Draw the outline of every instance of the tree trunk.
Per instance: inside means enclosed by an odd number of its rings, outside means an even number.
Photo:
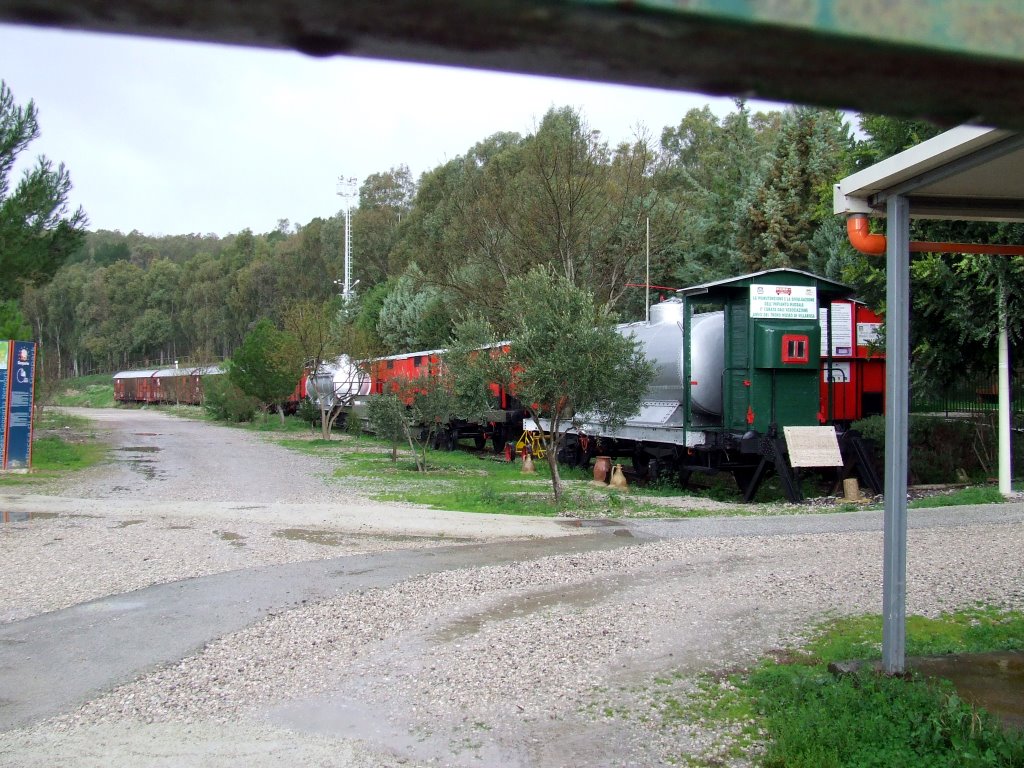
[[[556,506],[560,509],[562,496],[564,490],[560,477],[557,458],[558,447],[560,442],[559,433],[561,426],[560,420],[557,415],[553,413],[553,418],[549,421],[549,433],[540,432],[542,445],[545,449],[547,462],[551,472],[554,498]],[[540,420],[540,413],[529,412],[539,428]]]
[[[564,490],[562,484],[560,477],[556,450],[548,449],[546,455],[547,462],[550,468],[552,480],[554,497],[556,506],[560,509],[562,496]]]
[[[331,429],[330,411],[324,408],[321,408],[321,423],[322,439],[326,441],[330,441]]]
[[[408,425],[403,425],[403,430],[406,436],[417,466],[417,470],[421,472],[425,471],[425,447],[424,450],[424,456],[422,460],[413,440],[411,430]]]

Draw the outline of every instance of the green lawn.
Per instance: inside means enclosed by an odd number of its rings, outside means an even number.
[[[88,376],[62,380],[53,383],[52,390],[50,396],[51,404],[68,407],[114,407],[113,380],[111,374],[97,374]]]
[[[751,670],[703,679],[698,696],[675,696],[672,679],[664,678],[655,682],[654,715],[667,726],[700,718],[714,720],[721,730],[731,732],[703,756],[679,755],[678,764],[709,767],[727,764],[728,759],[755,752],[761,755],[757,764],[770,768],[845,768],[877,766],[918,766],[958,768],[965,766],[1024,766],[1024,735],[1001,728],[991,716],[961,699],[948,681],[916,677],[892,678],[874,672],[869,664],[854,673],[838,676],[826,669],[831,661],[880,659],[881,619],[878,615],[837,619],[821,625],[805,645],[761,662]],[[907,655],[914,656],[1024,649],[1024,612],[980,608],[947,614],[935,620],[911,615],[907,622]]]
[[[107,455],[108,447],[100,441],[90,423],[87,419],[62,413],[52,409],[44,409],[42,417],[35,423],[32,456],[32,469],[30,473],[15,473],[0,475],[0,486],[7,487],[36,485],[68,473],[89,467],[102,461]]]

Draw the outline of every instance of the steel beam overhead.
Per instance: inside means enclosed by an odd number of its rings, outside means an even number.
[[[902,0],[898,4],[857,0],[752,2],[748,0],[540,0],[304,0],[267,0],[192,2],[181,0],[0,0],[0,22],[288,49],[316,56],[347,55],[557,76],[809,104],[930,119],[948,126],[968,122],[1024,129],[1024,5],[1016,0]]]

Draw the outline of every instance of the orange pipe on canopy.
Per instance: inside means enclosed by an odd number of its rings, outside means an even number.
[[[912,252],[989,254],[994,255],[1024,255],[1024,245],[1011,245],[933,242],[929,241],[911,241],[908,248]],[[849,241],[855,249],[864,254],[874,256],[885,255],[887,242],[886,235],[870,233],[867,214],[850,214],[847,220],[847,232]]]

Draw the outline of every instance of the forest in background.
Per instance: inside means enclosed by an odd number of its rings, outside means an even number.
[[[871,305],[884,311],[884,260],[861,257],[847,244],[844,221],[832,214],[832,185],[844,176],[940,132],[926,123],[878,117],[861,117],[859,139],[838,111],[801,107],[755,114],[741,101],[722,119],[706,108],[694,110],[660,133],[611,147],[577,109],[552,107],[532,134],[499,133],[483,139],[460,156],[414,179],[402,164],[364,179],[351,218],[353,278],[359,280],[356,300],[343,307],[338,286],[344,267],[344,215],[294,224],[282,219],[274,232],[150,237],[134,232],[89,231],[50,279],[25,281],[17,305],[42,347],[44,366],[54,378],[135,367],[208,363],[230,357],[260,320],[295,328],[297,316],[333,317],[332,342],[320,344],[319,351],[379,354],[446,346],[455,322],[478,314],[501,326],[505,284],[538,264],[548,266],[594,294],[599,304],[625,322],[644,317],[644,284],[648,251],[652,285],[679,287],[779,266],[803,269],[854,285]],[[1020,338],[1024,281],[1021,259],[923,255],[915,260],[913,346],[917,379],[927,381],[991,367],[995,334],[994,293],[1002,283],[1010,294],[1013,340]],[[920,222],[914,226],[930,239],[1022,242],[1020,227]]]

